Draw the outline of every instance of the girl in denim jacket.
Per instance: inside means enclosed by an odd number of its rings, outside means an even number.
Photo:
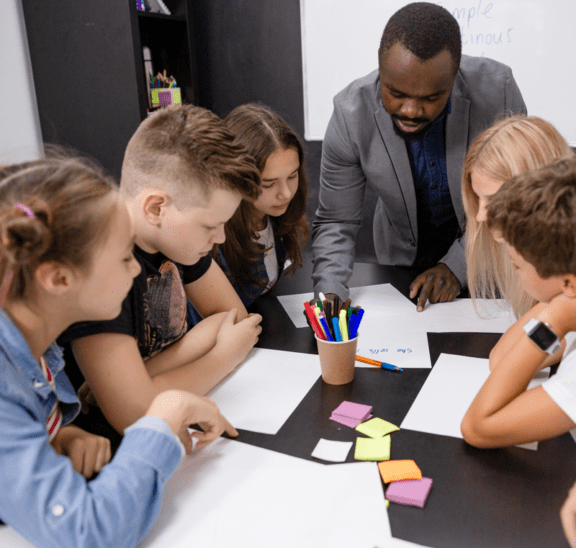
[[[199,423],[205,432],[194,434],[203,446],[225,431],[237,435],[210,400],[177,390],[167,391],[156,397],[144,417],[125,430],[125,437],[112,461],[109,440],[88,433],[71,424],[81,406],[63,369],[62,351],[54,342],[60,333],[75,321],[115,319],[140,267],[133,255],[134,235],[131,218],[115,184],[86,162],[74,158],[52,157],[0,169],[0,380],[0,518],[38,547],[133,547],[139,544],[153,523],[159,511],[163,486],[192,444],[185,425]]]

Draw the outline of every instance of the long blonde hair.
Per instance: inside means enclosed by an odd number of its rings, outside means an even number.
[[[521,287],[503,244],[496,242],[483,221],[479,223],[476,219],[479,209],[479,198],[473,190],[471,177],[473,172],[479,172],[492,179],[504,183],[514,176],[529,170],[541,167],[556,159],[574,157],[574,152],[560,134],[551,124],[536,116],[516,115],[499,120],[479,135],[469,149],[464,164],[462,184],[462,193],[466,219],[466,254],[469,290],[472,298],[505,298],[510,304],[516,316],[520,317],[537,303]]]

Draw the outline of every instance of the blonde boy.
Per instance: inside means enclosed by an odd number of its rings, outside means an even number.
[[[119,316],[110,322],[91,322],[76,324],[66,331],[60,342],[71,341],[72,350],[94,396],[111,425],[120,432],[144,414],[156,395],[167,388],[177,388],[204,395],[241,362],[259,338],[261,316],[249,315],[224,274],[209,254],[213,246],[224,241],[224,226],[243,199],[255,199],[259,194],[258,171],[251,157],[239,146],[216,115],[202,108],[186,105],[163,109],[143,122],[128,144],[122,169],[121,190],[127,201],[136,232],[134,253],[142,268]],[[186,321],[186,298],[190,301],[205,319],[188,332]]]
[[[572,332],[576,330],[576,159],[556,161],[544,167],[514,177],[491,198],[487,208],[487,222],[495,237],[504,241],[523,288],[533,297],[540,302],[513,325],[501,339],[492,354],[490,366],[492,373],[475,398],[464,418],[461,427],[464,438],[470,444],[484,448],[513,445],[552,438],[573,429],[576,423],[576,338]],[[557,351],[563,343],[567,347],[557,372],[540,386],[526,390],[528,384],[536,372],[542,368],[547,357]]]

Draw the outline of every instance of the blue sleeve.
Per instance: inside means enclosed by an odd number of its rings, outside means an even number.
[[[103,468],[97,478],[89,482],[82,476],[74,471],[68,458],[57,455],[48,441],[45,425],[34,419],[24,407],[6,399],[0,399],[0,491],[0,518],[20,533],[37,547],[89,548],[133,548],[140,543],[154,522],[159,512],[164,483],[177,467],[181,457],[181,450],[175,438],[152,428],[139,427],[128,430],[113,460]]]

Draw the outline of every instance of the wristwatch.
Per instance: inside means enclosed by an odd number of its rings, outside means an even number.
[[[539,349],[551,355],[555,353],[561,346],[561,343],[558,336],[548,324],[532,318],[523,327],[523,328],[527,335]]]

